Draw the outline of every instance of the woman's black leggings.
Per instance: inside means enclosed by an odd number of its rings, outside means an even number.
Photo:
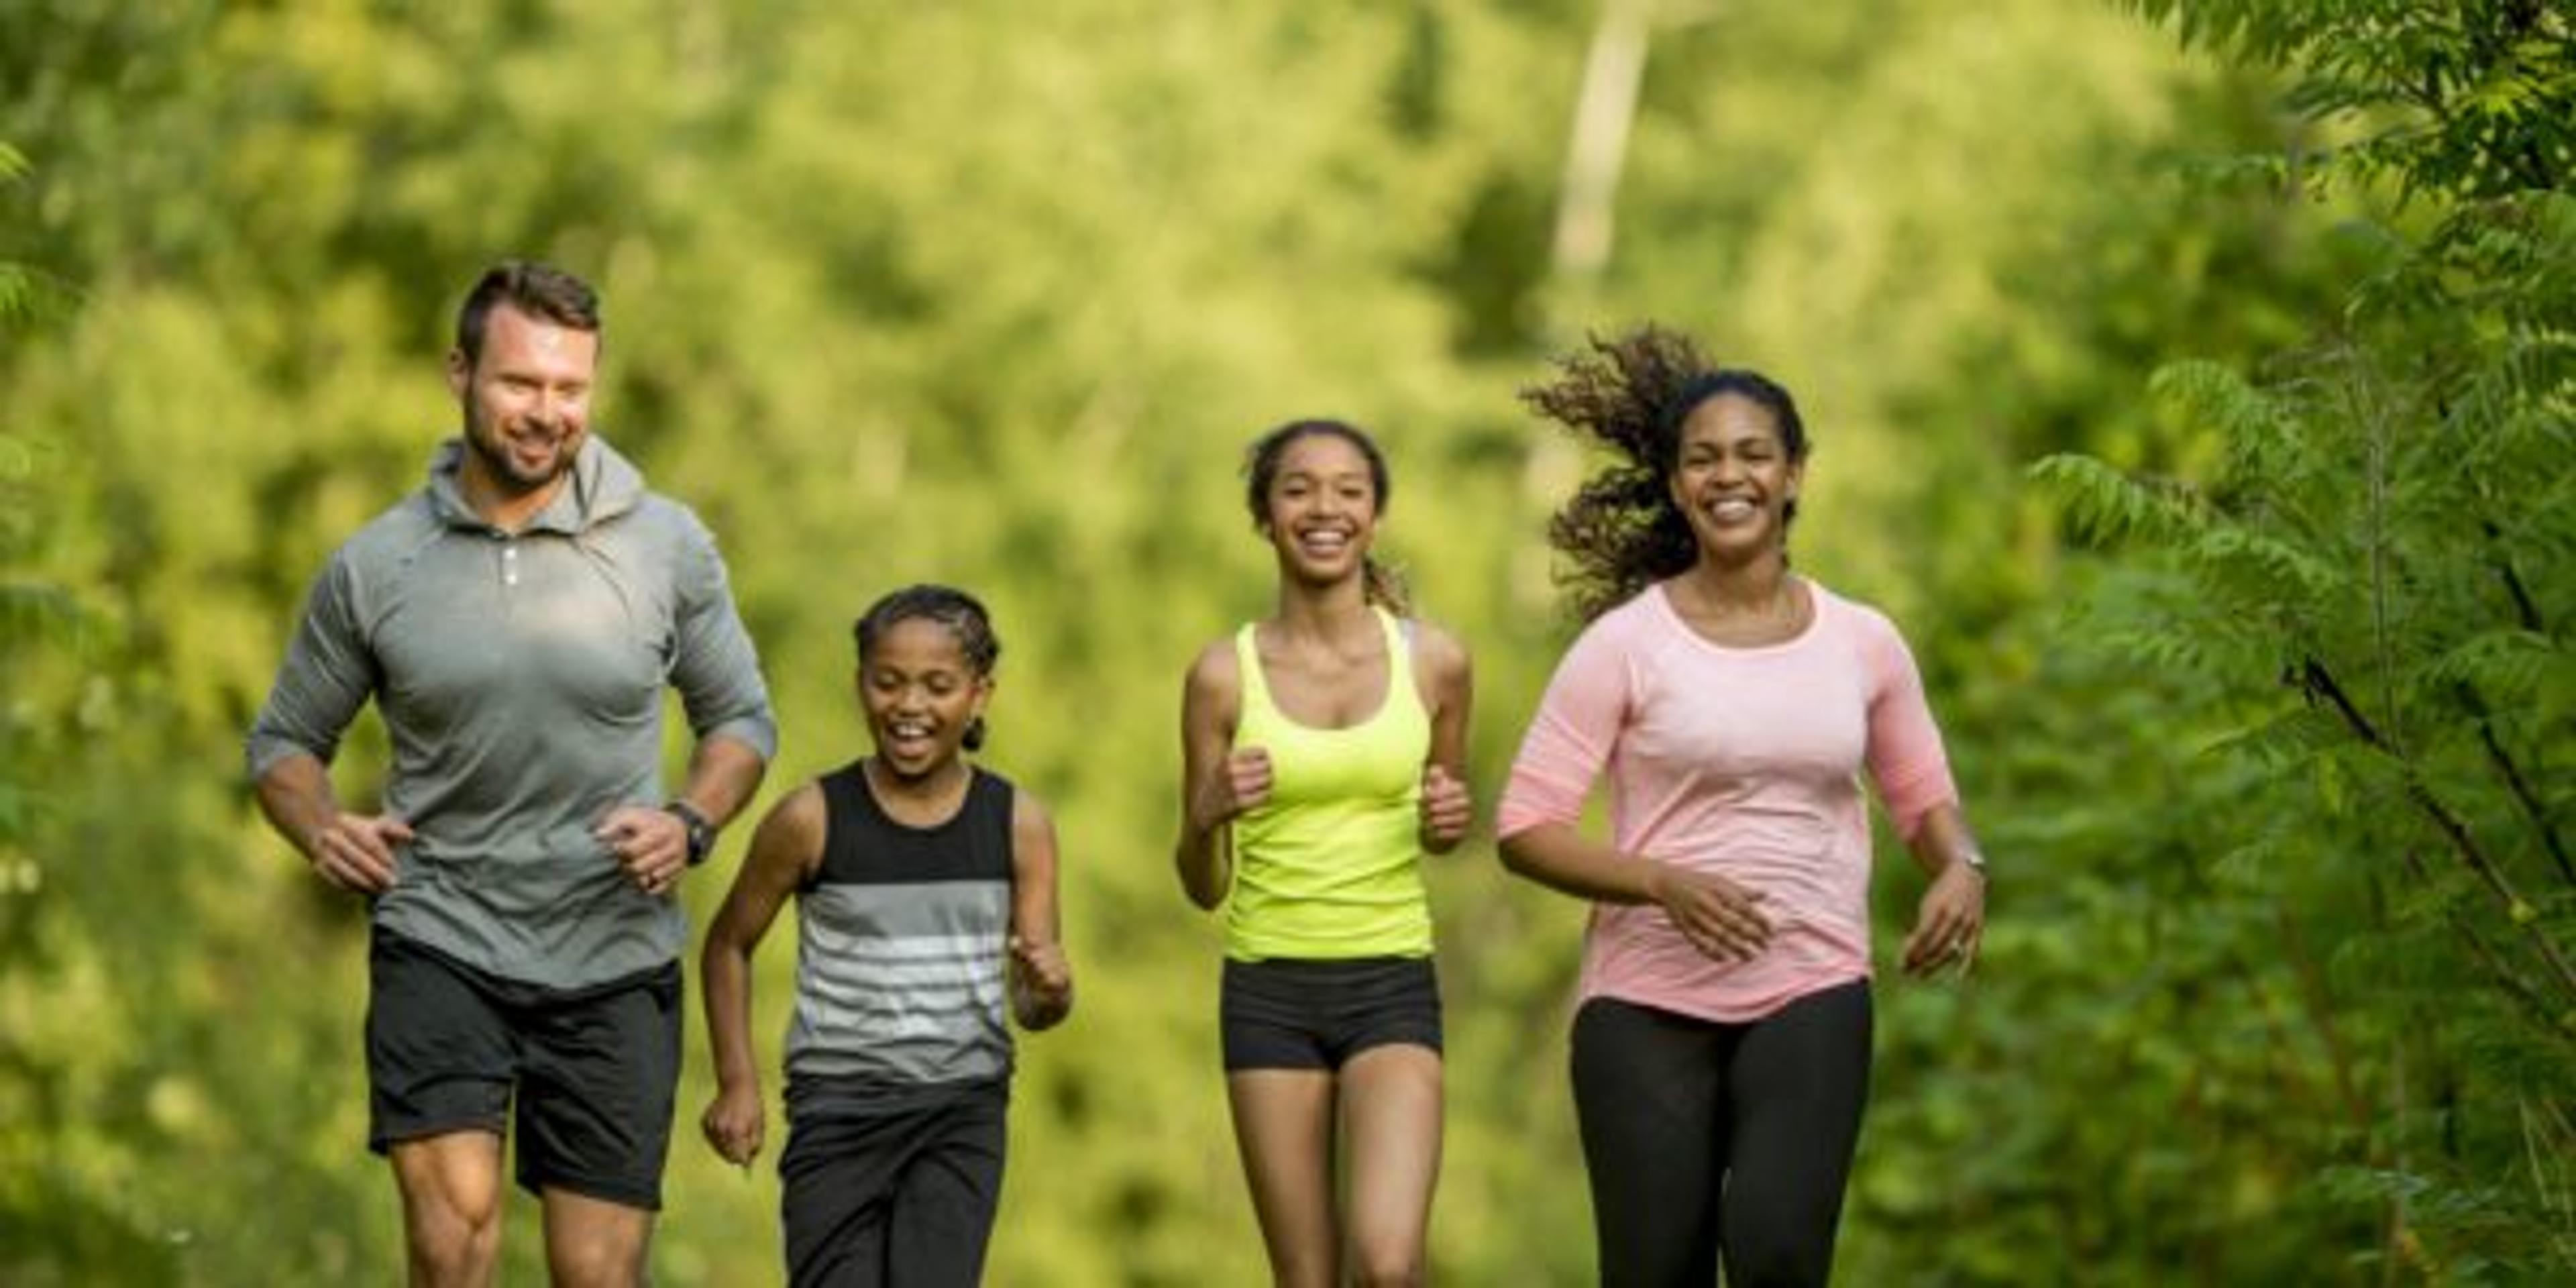
[[[1870,985],[1863,979],[1805,997],[1752,1024],[1715,1023],[1602,997],[1585,1004],[1574,1021],[1571,1077],[1594,1206],[1601,1284],[1608,1288],[1714,1285],[1722,1256],[1729,1288],[1827,1284],[1841,1203],[1866,1099],[1871,1043]]]

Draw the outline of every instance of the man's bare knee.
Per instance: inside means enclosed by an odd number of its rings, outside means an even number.
[[[503,1210],[503,1193],[497,1144],[472,1133],[396,1145],[392,1159],[403,1201],[407,1248],[413,1284],[441,1287],[489,1285],[497,1269]]]
[[[587,1241],[577,1246],[559,1240],[549,1245],[548,1258],[553,1284],[560,1288],[639,1288],[643,1281],[644,1250],[641,1246],[611,1245],[605,1241]]]
[[[565,1239],[560,1236],[549,1242],[548,1257],[552,1281],[559,1288],[639,1288],[644,1281],[644,1247],[641,1243],[605,1238]]]
[[[497,1213],[482,1222],[469,1221],[457,1214],[417,1214],[408,1222],[407,1239],[412,1283],[418,1288],[480,1288],[493,1282],[497,1268],[501,1228]]]
[[[544,1194],[548,1261],[553,1283],[560,1288],[639,1288],[645,1279],[645,1266],[653,1220],[653,1212],[549,1187]]]

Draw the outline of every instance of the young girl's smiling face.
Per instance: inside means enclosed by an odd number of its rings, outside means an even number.
[[[992,677],[976,670],[950,626],[924,616],[894,622],[875,640],[862,659],[858,680],[860,696],[881,767],[905,778],[920,778],[945,769],[958,758],[969,728],[982,715],[992,688]]]

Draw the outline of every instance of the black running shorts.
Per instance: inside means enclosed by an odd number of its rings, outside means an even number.
[[[1442,1050],[1441,1007],[1434,965],[1428,957],[1378,957],[1344,960],[1277,959],[1257,961],[1226,960],[1223,966],[1220,1027],[1225,1067],[1230,1071],[1254,1069],[1337,1069],[1358,1053],[1379,1045],[1406,1043]]]
[[[551,1187],[647,1210],[657,1210],[673,1112],[682,1030],[682,975],[676,961],[616,981],[574,990],[554,990],[492,976],[409,940],[380,932],[373,937],[366,1043],[371,1094],[370,1147],[380,1154],[401,1142],[464,1130],[507,1132],[515,1095],[517,1180],[532,1193]]]

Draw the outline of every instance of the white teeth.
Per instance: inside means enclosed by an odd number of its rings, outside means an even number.
[[[1710,506],[1709,510],[1713,517],[1723,520],[1733,520],[1751,517],[1758,509],[1752,501],[1739,498],[1731,498],[1718,501]]]

